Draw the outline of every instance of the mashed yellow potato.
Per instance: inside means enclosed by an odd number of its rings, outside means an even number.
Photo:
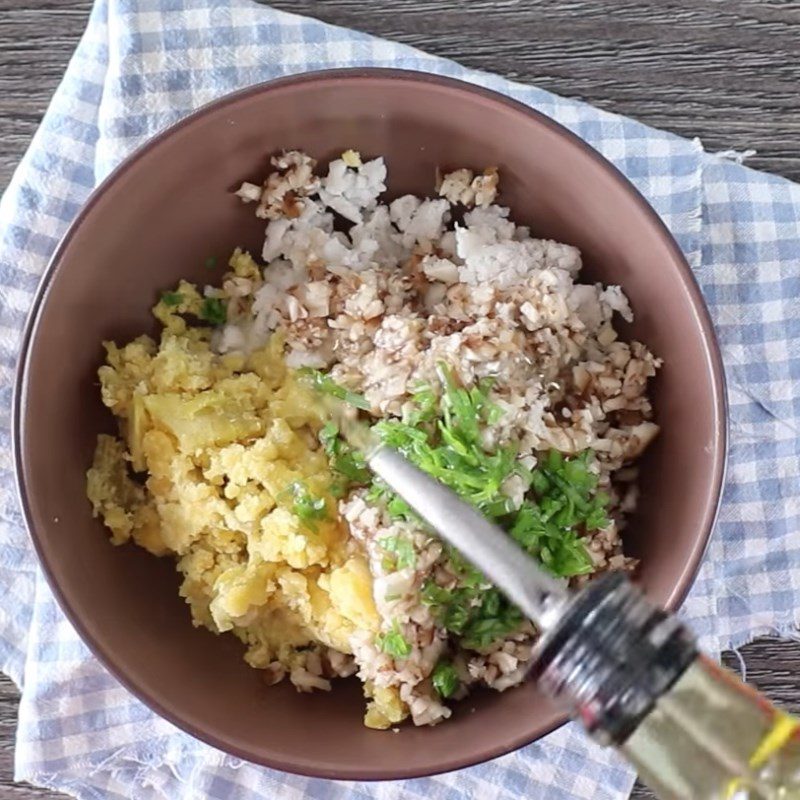
[[[266,348],[248,356],[215,354],[210,347],[211,328],[187,324],[185,318],[200,314],[203,300],[194,286],[183,281],[173,293],[167,293],[152,311],[164,326],[159,343],[144,335],[121,347],[107,341],[107,364],[99,369],[103,401],[119,420],[120,437],[101,435],[86,483],[95,514],[104,520],[116,545],[132,541],[156,555],[174,557],[183,579],[180,592],[190,607],[194,623],[217,633],[230,630],[246,644],[246,660],[254,667],[305,675],[310,652],[324,661],[332,652],[351,653],[351,638],[356,631],[374,633],[380,628],[366,559],[338,516],[328,459],[316,440],[322,421],[311,391],[282,362],[283,343],[275,335]],[[237,253],[231,263],[236,273],[245,275],[255,266],[249,257]],[[313,519],[297,512],[298,495],[315,499]],[[381,705],[393,708],[398,702],[394,696]],[[318,674],[312,684],[322,688]]]

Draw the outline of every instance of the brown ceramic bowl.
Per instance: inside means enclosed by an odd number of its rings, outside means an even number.
[[[159,714],[200,739],[247,760],[297,773],[347,779],[403,778],[451,770],[512,751],[558,726],[564,719],[530,685],[502,694],[483,692],[457,705],[453,720],[432,729],[406,726],[394,736],[362,727],[363,702],[357,682],[341,682],[331,694],[299,695],[288,683],[270,688],[244,663],[238,641],[192,628],[171,559],[158,560],[136,547],[113,548],[101,523],[93,519],[85,493],[85,476],[98,432],[113,429],[112,419],[101,405],[96,377],[103,339],[126,340],[154,327],[148,311],[159,291],[182,278],[210,280],[203,263],[211,253],[223,260],[236,244],[259,252],[264,225],[230,193],[242,180],[264,175],[266,153],[298,147],[325,159],[349,147],[388,158],[391,194],[430,192],[436,165],[500,166],[503,202],[538,234],[581,247],[590,277],[624,286],[637,317],[629,333],[645,341],[665,362],[652,390],[662,433],[643,463],[641,507],[626,536],[628,552],[641,558],[640,580],[654,599],[674,608],[687,592],[709,537],[720,495],[725,449],[723,373],[712,327],[700,293],[680,250],[654,212],[620,173],[584,143],[554,122],[515,102],[459,82],[414,73],[354,70],[307,75],[250,88],[203,108],[138,150],[96,190],[59,246],[36,299],[25,342],[15,407],[17,460],[21,498],[34,544],[53,589],[79,634],[120,681]]]

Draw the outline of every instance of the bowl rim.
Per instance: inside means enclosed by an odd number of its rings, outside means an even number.
[[[72,238],[109,188],[147,153],[175,133],[207,115],[252,96],[310,83],[326,83],[383,81],[433,85],[501,106],[530,122],[549,128],[595,161],[623,191],[629,195],[658,234],[677,267],[695,313],[705,347],[711,381],[714,422],[713,463],[713,491],[688,559],[664,606],[676,611],[690,591],[711,538],[719,513],[727,469],[729,424],[725,370],[717,335],[698,282],[677,242],[656,211],[622,172],[582,138],[538,110],[491,89],[451,77],[414,70],[372,67],[317,70],[261,82],[232,92],[208,102],[140,144],[94,188],[57,244],[39,281],[22,334],[15,373],[12,406],[12,450],[17,494],[25,523],[43,573],[63,613],[95,657],[131,694],[168,722],[197,739],[235,757],[263,766],[315,778],[365,781],[406,779],[436,775],[482,763],[517,750],[547,735],[569,720],[566,715],[548,724],[531,727],[530,732],[495,745],[490,743],[469,755],[455,755],[431,769],[398,768],[372,771],[320,768],[299,759],[268,758],[223,740],[212,732],[201,729],[165,707],[157,697],[140,687],[102,643],[90,635],[54,578],[40,536],[34,527],[32,509],[25,477],[24,440],[24,419],[31,352],[50,287]]]

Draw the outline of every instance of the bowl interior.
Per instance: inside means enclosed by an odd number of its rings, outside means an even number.
[[[237,95],[201,112],[142,150],[95,195],[60,249],[29,345],[18,413],[22,495],[35,543],[63,606],[85,639],[119,678],[151,706],[187,731],[243,758],[293,771],[333,777],[370,779],[419,775],[454,768],[514,749],[552,728],[562,717],[529,686],[502,694],[478,694],[457,705],[453,721],[430,730],[404,727],[397,735],[371,732],[362,727],[362,702],[356,682],[343,682],[330,694],[299,695],[288,685],[267,688],[242,659],[238,641],[192,628],[171,560],[158,560],[134,547],[112,548],[102,524],[92,518],[83,483],[98,432],[114,426],[100,402],[96,375],[103,339],[124,340],[154,328],[148,312],[159,291],[184,277],[210,283],[220,274],[203,266],[210,255],[222,264],[237,244],[259,253],[264,225],[230,193],[242,180],[264,176],[267,154],[281,148],[300,148],[326,159],[349,147],[388,159],[391,195],[431,192],[435,167],[499,165],[503,202],[539,235],[580,246],[591,278],[624,286],[637,316],[630,330],[665,360],[652,392],[663,432],[644,462],[641,505],[626,537],[628,551],[642,559],[641,581],[654,599],[674,604],[689,584],[712,522],[721,477],[723,433],[719,378],[705,313],[678,250],[645,204],[615,172],[572,136],[518,106],[447,81],[375,73],[280,82]]]

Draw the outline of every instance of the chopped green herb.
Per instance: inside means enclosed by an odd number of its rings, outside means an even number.
[[[399,536],[391,536],[378,539],[378,544],[387,552],[393,554],[394,558],[387,560],[394,565],[395,569],[401,569],[414,566],[416,562],[416,553],[414,549],[413,544],[409,539]]]
[[[496,616],[488,615],[479,617],[468,624],[464,629],[462,643],[466,647],[480,650],[488,647],[494,642],[506,636],[519,627],[524,619],[520,611],[503,600],[503,606],[498,612]]]
[[[412,426],[416,426],[423,423],[432,421],[437,415],[439,408],[439,398],[430,386],[422,384],[414,389],[412,393],[412,403],[408,408],[404,417],[403,421]]]
[[[498,509],[506,514],[511,506],[502,491],[502,485],[507,478],[521,470],[516,461],[516,450],[512,447],[499,448],[495,453],[488,453],[484,448],[481,433],[482,424],[495,415],[497,407],[489,401],[490,382],[484,381],[471,389],[457,386],[449,369],[441,364],[438,371],[442,389],[441,400],[430,387],[418,387],[414,394],[414,399],[404,421],[383,419],[372,428],[383,442],[401,452],[422,470],[443,482],[486,514],[497,516]],[[435,419],[438,411],[441,418]]]
[[[334,423],[330,422],[325,424],[318,434],[319,439],[329,459],[332,468],[338,475],[338,479],[331,488],[331,493],[336,497],[342,496],[351,485],[367,484],[370,480],[371,474],[361,453],[352,449],[348,443],[340,437],[338,428]]]
[[[432,681],[434,688],[442,698],[449,698],[458,688],[460,682],[456,669],[450,664],[446,662],[439,662],[436,666],[432,674]]]
[[[461,585],[453,589],[442,588],[430,580],[424,584],[421,595],[423,603],[432,607],[438,621],[449,632],[461,637],[463,646],[475,649],[487,648],[491,643],[518,628],[523,619],[521,614],[497,589],[488,586],[478,571],[473,571],[482,579],[478,582],[473,580],[472,585]]]
[[[392,518],[399,520],[419,520],[418,514],[401,498],[397,495],[393,493],[385,483],[377,477],[373,477],[371,485],[366,497],[367,501],[371,503],[383,503]]]
[[[219,298],[208,297],[204,299],[200,309],[199,316],[202,319],[216,326],[224,324],[227,318],[227,312],[224,302]]]
[[[540,560],[553,574],[566,577],[591,572],[593,565],[583,542],[576,532],[547,517],[551,506],[545,502],[541,507],[527,500],[520,509],[510,531],[513,538],[517,541],[529,552]]]
[[[407,520],[418,519],[418,515],[408,504],[405,500],[396,495],[392,495],[388,501],[387,508],[389,515],[396,519],[403,519]]]
[[[465,559],[459,551],[451,545],[446,545],[446,550],[450,564],[450,569],[457,575],[460,585],[472,588],[478,588],[482,586],[488,586],[488,582],[481,572]]]
[[[513,447],[501,447],[490,453],[484,447],[481,435],[482,423],[497,422],[501,409],[489,399],[492,382],[484,381],[469,389],[458,385],[448,367],[440,366],[438,371],[441,384],[441,420],[431,417],[436,411],[436,394],[428,387],[419,387],[404,421],[386,420],[377,423],[373,429],[386,444],[399,450],[424,471],[443,482],[490,517],[508,529],[514,538],[556,575],[566,577],[591,572],[592,564],[581,536],[585,532],[604,527],[609,523],[604,510],[608,497],[596,491],[597,479],[588,467],[593,454],[589,451],[569,460],[554,450],[542,458],[539,467],[532,471],[518,463]],[[414,518],[411,509],[379,482],[373,483],[372,499],[382,498],[392,516],[404,519]],[[534,496],[516,509],[503,490],[504,482],[513,475],[520,476]],[[469,575],[482,581],[480,573],[469,566]],[[451,564],[456,555],[451,551]]]
[[[320,430],[318,437],[325,450],[328,455],[332,455],[332,451],[334,450],[336,443],[343,441],[338,438],[339,432],[338,427],[332,422],[327,422]]]
[[[596,491],[597,477],[589,468],[592,452],[588,450],[569,460],[556,451],[551,451],[543,458],[532,476],[532,487],[536,501],[525,500],[509,529],[512,537],[556,575],[569,576],[591,572],[593,565],[580,535],[581,532],[602,529],[610,523],[604,508],[610,500],[605,493]]]
[[[212,269],[216,266],[217,262],[217,258],[214,256],[210,256],[204,261],[204,266],[208,269]]]
[[[423,603],[429,606],[434,606],[441,605],[449,601],[453,590],[449,590],[436,584],[433,580],[429,579],[423,584],[421,592],[421,598]]]
[[[292,506],[293,513],[305,523],[310,528],[314,529],[316,521],[321,520],[327,517],[327,511],[325,497],[315,497],[311,495],[306,487],[301,482],[294,482],[289,488],[294,498]]]
[[[337,398],[357,408],[364,410],[370,410],[370,404],[363,396],[348,390],[344,387],[338,384],[326,374],[318,370],[311,368],[303,368],[299,370],[300,374],[310,380],[316,389],[323,393]]]
[[[520,465],[513,447],[486,448],[481,430],[499,420],[502,412],[490,399],[491,383],[486,380],[471,388],[459,386],[447,366],[439,367],[440,391],[428,386],[417,387],[402,420],[381,420],[372,429],[384,443],[400,451],[422,470],[440,480],[499,524],[552,573],[563,578],[586,573],[594,568],[583,539],[584,533],[609,525],[605,510],[609,498],[597,489],[597,478],[590,468],[593,455],[589,450],[571,459],[554,450],[542,455],[535,471]],[[524,619],[519,611],[453,548],[446,547],[449,565],[457,580],[455,586],[441,587],[430,579],[422,588],[422,601],[432,608],[440,625],[459,638],[465,647],[481,650],[517,629]],[[411,520],[417,518],[409,506],[378,479],[373,479],[367,500],[382,502],[393,518]],[[515,475],[522,479],[527,497],[519,507],[506,496],[503,487],[507,479]],[[395,566],[387,554],[386,567]]]
[[[179,292],[164,292],[161,296],[161,300],[167,307],[174,307],[180,305],[184,299],[183,295]]]
[[[390,631],[377,636],[377,644],[382,651],[394,658],[407,658],[411,653],[412,647],[405,638],[399,627],[399,623],[395,620]]]

